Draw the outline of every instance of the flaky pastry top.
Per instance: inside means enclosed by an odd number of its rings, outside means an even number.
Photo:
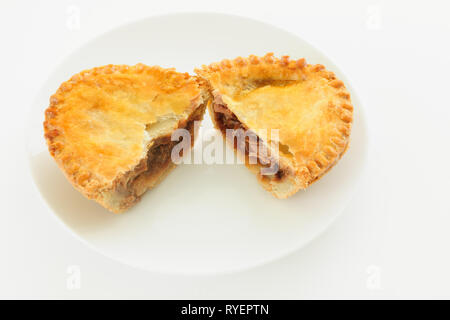
[[[178,73],[173,69],[166,69],[138,64],[134,66],[118,65],[108,65],[83,71],[62,84],[57,91],[50,99],[50,104],[45,113],[44,131],[50,152],[72,182],[87,193],[100,191],[104,187],[109,185],[118,176],[134,168],[145,154],[150,143],[146,128],[157,122],[161,118],[170,117],[178,119],[186,118],[198,104],[201,93],[198,79],[187,74]]]

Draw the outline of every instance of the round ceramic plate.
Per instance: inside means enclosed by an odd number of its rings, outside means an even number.
[[[186,13],[152,17],[117,28],[94,39],[68,56],[50,76],[31,109],[28,137],[28,147],[32,174],[36,184],[47,204],[54,213],[70,230],[87,244],[109,257],[130,265],[150,270],[171,273],[196,274],[232,272],[263,264],[295,251],[322,233],[342,211],[350,199],[365,162],[367,134],[360,101],[343,74],[325,55],[298,37],[270,25],[243,17],[206,13]],[[159,186],[145,194],[140,203],[126,213],[119,215],[112,214],[96,203],[85,198],[71,186],[48,153],[43,136],[42,123],[50,95],[56,91],[60,83],[82,70],[107,64],[132,64],[141,63],[166,67],[176,67],[178,71],[193,73],[195,67],[224,59],[253,54],[262,55],[272,51],[278,56],[287,54],[294,58],[305,57],[309,63],[321,63],[345,80],[355,106],[355,114],[351,145],[348,151],[336,167],[311,187],[285,200],[276,199],[259,185],[254,175],[241,165],[229,165],[183,164],[174,169]],[[204,128],[212,127],[209,115],[205,113]]]

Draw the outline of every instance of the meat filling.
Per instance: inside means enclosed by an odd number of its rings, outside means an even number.
[[[154,141],[153,145],[148,151],[146,159],[134,169],[134,177],[128,180],[128,187],[125,189],[129,192],[132,191],[136,196],[140,196],[147,188],[147,181],[157,177],[163,173],[169,166],[171,162],[171,154],[173,147],[179,142],[175,141],[171,141],[171,136],[167,135],[158,138]],[[194,125],[195,121],[200,121],[203,116],[205,105],[202,105],[195,110],[187,120],[179,124],[179,129],[184,129],[188,130],[192,138],[192,145],[193,143]]]
[[[241,146],[233,142],[234,148],[245,154],[246,161],[253,158],[258,165],[262,167],[268,168],[275,159],[274,159],[267,155],[268,152],[258,153],[258,145],[264,146],[263,142],[255,133],[248,133],[248,128],[242,124],[233,112],[223,103],[214,103],[213,107],[214,111],[215,121],[224,135],[226,135],[226,130],[229,129],[236,130],[241,129],[247,133],[245,137],[245,145]],[[261,176],[275,180],[280,180],[285,177],[285,173],[282,169],[278,169],[276,173],[272,175]]]
[[[171,160],[171,154],[173,147],[179,142],[175,141],[171,141],[171,136],[164,136],[157,139],[152,147],[148,152],[147,161],[147,173],[158,170],[162,168],[166,168]],[[185,124],[186,125],[180,124],[179,129],[184,129],[188,130],[192,138],[191,143],[193,144],[194,140],[193,138],[194,122],[201,120],[203,113],[204,108],[200,107],[194,112]]]

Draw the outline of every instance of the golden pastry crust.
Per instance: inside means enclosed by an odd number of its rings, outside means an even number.
[[[287,55],[279,59],[269,53],[263,57],[251,56],[244,58],[239,57],[233,60],[225,60],[195,70],[198,75],[209,82],[211,92],[216,102],[226,105],[229,109],[245,127],[255,132],[260,129],[279,129],[280,162],[293,172],[291,186],[279,192],[280,182],[261,180],[264,186],[280,198],[285,198],[306,187],[318,179],[332,167],[347,149],[353,118],[353,108],[349,93],[341,80],[337,79],[333,72],[327,71],[323,65],[311,65],[306,63],[305,59],[291,60]],[[210,108],[211,115],[214,121],[214,109]]]
[[[61,85],[57,91],[50,99],[50,104],[45,113],[44,129],[49,151],[74,186],[90,199],[94,199],[112,211],[119,212],[126,208],[137,199],[136,195],[127,200],[120,199],[119,203],[113,199],[105,199],[111,196],[134,170],[146,166],[141,164],[158,135],[169,133],[190,116],[205,101],[206,93],[201,84],[202,80],[185,73],[179,73],[172,69],[164,69],[157,66],[151,67],[141,64],[133,66],[121,65],[108,65],[80,72]],[[161,122],[165,127],[159,128]]]

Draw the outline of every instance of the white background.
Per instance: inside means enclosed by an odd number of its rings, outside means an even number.
[[[0,221],[0,298],[144,298],[157,299],[210,298],[450,298],[450,206],[448,201],[450,188],[450,97],[450,34],[449,5],[447,1],[279,1],[175,1],[8,1],[2,0],[0,5],[1,59],[1,107],[2,167]],[[188,11],[208,11],[232,13],[262,20],[297,34],[333,59],[351,80],[363,103],[368,121],[370,140],[369,164],[354,198],[342,215],[326,233],[305,248],[279,261],[240,273],[220,276],[194,277],[153,274],[116,263],[87,248],[65,230],[51,214],[39,196],[28,171],[25,149],[25,122],[31,102],[55,65],[73,50],[97,35],[133,20],[163,13]],[[68,266],[79,266],[81,273],[81,288],[74,291],[67,288]],[[79,11],[79,28],[70,23],[70,16]]]

